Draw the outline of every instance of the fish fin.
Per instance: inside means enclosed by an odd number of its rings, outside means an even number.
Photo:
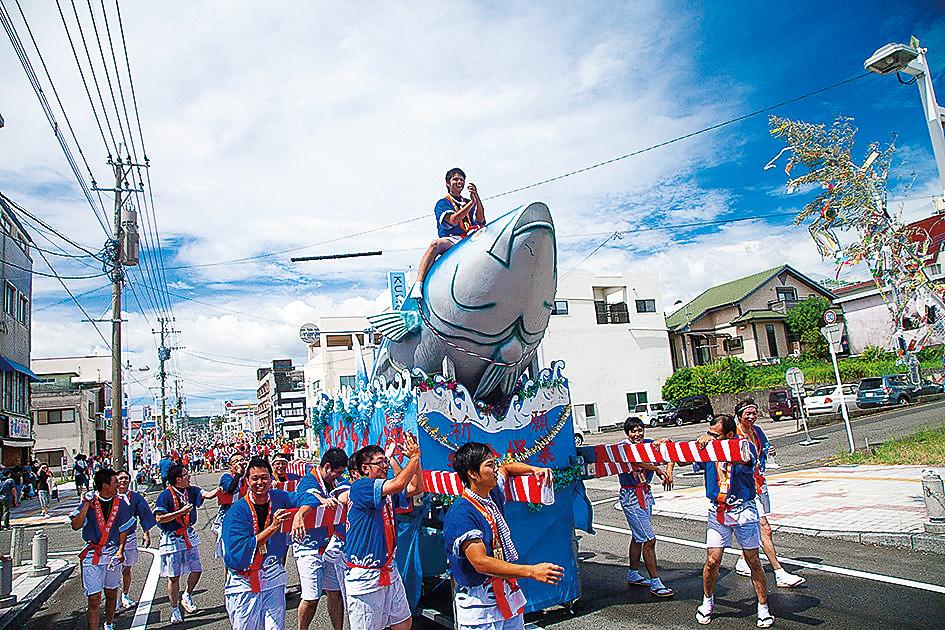
[[[421,322],[418,312],[411,310],[398,310],[368,316],[367,318],[370,322],[380,334],[394,342],[398,342],[413,333],[419,330]]]
[[[497,389],[501,394],[506,395],[511,394],[518,379],[518,375],[515,366],[502,366],[493,364],[486,368],[478,386],[474,397],[478,400],[484,399]]]

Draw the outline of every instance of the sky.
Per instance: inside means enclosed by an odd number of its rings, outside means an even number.
[[[791,222],[811,194],[786,194],[784,170],[762,168],[784,145],[769,135],[765,113],[529,189],[502,194],[644,149],[863,75],[863,61],[879,46],[917,36],[928,52],[940,103],[945,101],[945,12],[942,2],[911,2],[891,10],[882,2],[713,3],[328,2],[202,2],[120,3],[131,74],[129,83],[114,2],[94,3],[95,25],[86,3],[61,4],[22,2],[25,22],[14,0],[3,0],[87,185],[114,186],[107,156],[127,129],[139,161],[149,158],[150,198],[134,196],[142,216],[142,264],[131,271],[124,307],[124,352],[133,403],[148,403],[156,386],[158,316],[174,317],[172,371],[193,415],[220,412],[221,401],[255,399],[255,368],[278,358],[306,359],[298,327],[321,316],[370,314],[383,308],[387,270],[411,271],[436,230],[432,211],[448,167],[462,166],[484,199],[487,218],[539,199],[552,209],[558,237],[560,274],[576,267],[600,273],[658,272],[666,312],[713,285],[786,262],[818,280],[836,276],[833,261],[821,259],[806,229]],[[64,156],[10,41],[0,39],[0,191],[88,251],[101,251],[106,237]],[[939,184],[917,88],[872,74],[773,110],[779,116],[829,124],[840,114],[854,118],[862,154],[869,141],[896,142],[890,208],[910,221],[928,215]],[[108,354],[106,344],[54,277],[34,276],[32,357]],[[59,275],[96,277],[64,280],[92,319],[110,316],[110,293],[99,263],[29,219],[20,217]],[[292,263],[288,257],[379,250],[384,256],[343,261]],[[110,213],[113,202],[108,192],[91,196]],[[37,252],[33,270],[51,273]],[[844,270],[843,279],[856,279],[863,269]],[[615,231],[631,231],[599,247]]]

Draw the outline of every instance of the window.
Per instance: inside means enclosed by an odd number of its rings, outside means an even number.
[[[585,418],[592,418],[597,416],[596,409],[596,403],[591,403],[589,404],[584,404]]]
[[[75,421],[75,409],[68,409],[42,410],[36,412],[37,424],[50,424],[71,423]]]
[[[639,299],[635,301],[636,307],[636,311],[639,313],[656,313],[656,306],[655,299]]]
[[[357,380],[356,376],[340,376],[340,387],[347,387],[353,389],[355,389],[357,385]]]
[[[29,301],[27,297],[21,294],[19,298],[17,309],[17,320],[22,324],[27,325],[29,320]]]
[[[596,319],[598,324],[625,324],[629,323],[629,312],[626,302],[608,303],[602,300],[594,300]]]
[[[53,470],[59,470],[61,465],[62,459],[65,455],[65,450],[59,449],[60,450],[55,450],[39,452],[34,452],[34,458],[41,463],[45,463],[47,465]]]
[[[14,318],[16,313],[17,291],[13,284],[7,281],[5,284],[4,301],[4,312]]]
[[[554,300],[553,306],[551,314],[554,315],[568,315],[569,311],[568,302],[565,300]]]
[[[743,343],[743,337],[740,336],[729,339],[723,339],[723,346],[725,351],[731,353],[735,353],[742,352],[744,348]]]
[[[793,287],[777,287],[776,290],[777,300],[786,302],[791,301],[797,301],[797,290]]]
[[[942,271],[942,264],[934,264],[929,266],[928,266],[927,270],[929,275],[941,275]]]
[[[644,391],[642,392],[626,393],[628,411],[635,412],[637,406],[648,402],[648,393]]]
[[[13,405],[14,390],[13,379],[14,374],[12,371],[4,372],[3,385],[3,408],[7,410],[13,410]]]

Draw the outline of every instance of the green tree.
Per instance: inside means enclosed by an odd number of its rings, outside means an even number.
[[[807,353],[819,357],[826,357],[829,353],[829,347],[826,340],[819,330],[824,324],[823,316],[829,305],[828,300],[822,297],[812,296],[801,302],[788,312],[785,318],[785,322],[791,332],[798,335]]]

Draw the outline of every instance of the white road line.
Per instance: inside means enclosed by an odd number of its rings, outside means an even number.
[[[139,547],[139,551],[143,551],[152,554],[152,559],[151,566],[131,625],[130,630],[145,630],[149,618],[153,600],[160,578],[160,558],[157,551],[147,548]]]
[[[592,506],[596,506],[601,504],[610,503],[615,503],[619,501],[619,497],[613,497],[611,498],[603,499],[590,502]]]
[[[817,570],[830,573],[913,588],[938,593],[945,594],[945,586],[920,582],[884,575],[818,563],[808,562],[779,556],[779,561],[784,564]],[[658,535],[656,540],[689,547],[706,549],[706,543]],[[632,535],[632,530],[595,523],[593,527],[600,530],[623,534]],[[740,551],[726,548],[725,553],[739,555]]]

